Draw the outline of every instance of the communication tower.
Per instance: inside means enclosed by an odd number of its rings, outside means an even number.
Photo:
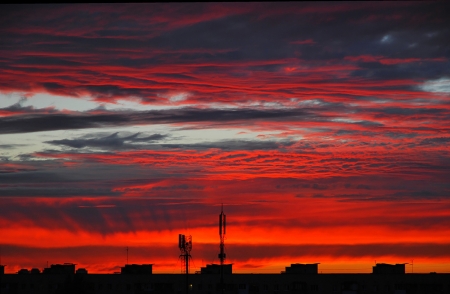
[[[179,234],[179,247],[181,254],[180,253],[180,258],[182,262],[182,268],[185,272],[186,276],[186,294],[190,293],[189,292],[189,260],[191,257],[190,253],[192,249],[192,237],[190,236],[187,237],[183,234]]]
[[[226,216],[223,212],[223,203],[221,213],[219,216],[219,225],[220,245],[220,252],[218,256],[220,260],[220,265],[221,285],[221,291],[223,294],[225,290],[224,287],[224,283],[223,279],[224,275],[224,261],[226,257],[226,255],[224,252],[224,246],[226,231]]]

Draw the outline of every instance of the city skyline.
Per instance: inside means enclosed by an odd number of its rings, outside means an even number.
[[[154,264],[154,273],[170,273],[179,270],[178,234],[192,235],[192,256],[195,268],[218,262],[220,236],[216,224],[222,202],[227,216],[226,260],[237,273],[279,272],[290,263],[321,263],[324,272],[370,272],[374,263],[413,263],[415,272],[450,272],[450,23],[446,14],[450,5],[445,2],[261,2],[243,3],[190,3],[43,5],[1,5],[0,20],[0,248],[6,273],[53,263],[72,262],[92,273],[112,273],[125,264],[127,246],[131,263]]]

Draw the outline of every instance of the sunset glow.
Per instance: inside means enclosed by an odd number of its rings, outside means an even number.
[[[237,273],[277,273],[292,263],[319,263],[319,273],[370,272],[375,262],[408,263],[406,271],[450,273],[450,25],[445,2],[387,2],[255,3],[251,3],[27,5],[2,5],[0,16],[0,234],[1,261],[7,273],[51,263],[73,262],[93,273],[113,273],[126,263],[126,246],[130,263],[152,263],[154,273],[180,273],[178,234],[193,235],[193,272],[208,263],[217,263],[219,248],[218,218],[222,202],[227,215],[226,258]]]

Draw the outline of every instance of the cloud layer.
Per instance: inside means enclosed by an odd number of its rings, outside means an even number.
[[[178,267],[172,245],[178,233],[191,232],[204,259],[215,255],[217,239],[216,220],[220,203],[224,203],[230,222],[228,256],[234,260],[237,270],[278,271],[293,262],[330,262],[349,259],[361,264],[378,256],[395,263],[417,258],[429,265],[424,271],[450,271],[449,267],[434,269],[440,261],[448,260],[450,174],[450,40],[449,3],[439,2],[360,3],[220,3],[168,4],[4,5],[0,13],[0,235],[10,272],[31,264],[49,250],[56,250],[64,263],[69,257],[95,272],[111,272],[121,264],[111,259],[120,246],[133,246],[140,252],[135,262],[159,263],[164,273]],[[148,255],[143,246],[151,240],[158,240],[151,250],[159,254]],[[303,236],[301,240],[286,236]]]

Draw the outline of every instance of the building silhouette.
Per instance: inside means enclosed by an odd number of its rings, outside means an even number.
[[[128,264],[123,267],[121,267],[121,274],[152,274],[152,264],[141,264],[143,265],[135,264]]]
[[[318,274],[318,264],[320,263],[308,264],[301,264],[295,263],[297,264],[291,264],[291,266],[287,267],[286,267],[284,272],[280,272],[283,274]]]
[[[402,266],[386,264],[377,264],[372,274],[321,274],[312,269],[318,269],[318,264],[291,264],[283,274],[232,274],[231,265],[225,267],[227,273],[224,285],[222,286],[220,270],[216,265],[207,265],[199,274],[190,274],[188,292],[192,294],[218,294],[224,292],[230,294],[280,294],[284,293],[351,294],[407,294],[450,293],[450,274],[439,274],[435,273],[423,274],[414,274],[406,273],[396,270]],[[185,274],[152,274],[152,264],[140,264],[124,265],[121,274],[88,274],[86,270],[79,269],[75,270],[75,265],[71,266],[67,264],[54,264],[50,269],[39,274],[30,274],[4,274],[0,274],[0,294],[57,294],[61,293],[74,294],[141,294],[145,293],[154,294],[185,294]]]
[[[287,267],[279,274],[233,274],[232,264],[225,264],[224,240],[226,219],[222,209],[219,221],[220,249],[219,257],[221,264],[208,264],[195,274],[189,274],[188,270],[182,274],[153,274],[153,264],[127,264],[121,268],[121,272],[112,274],[88,274],[87,270],[83,268],[76,269],[76,265],[72,263],[54,264],[40,272],[37,268],[19,270],[17,274],[4,274],[5,266],[0,265],[0,294],[137,294],[205,294],[295,294],[419,294],[450,293],[450,274],[428,273],[430,274],[405,274],[405,264],[391,264],[377,263],[372,269],[372,274],[319,274],[319,263],[309,264],[294,263]],[[179,235],[179,246],[181,250],[186,247],[182,244],[187,244],[190,250],[192,244],[190,237],[187,243],[183,235]]]
[[[44,274],[74,274],[75,272],[75,264],[71,263],[65,263],[63,264],[53,264],[49,267],[51,268],[44,268],[43,273]]]
[[[396,264],[394,265],[382,263],[377,263],[373,268],[373,273],[376,274],[405,274],[405,264]]]
[[[232,273],[232,264],[226,264],[222,265],[218,264],[207,264],[206,267],[201,267],[201,269],[200,273],[203,274],[221,274],[221,268],[222,266],[223,273],[227,275],[233,274]]]

